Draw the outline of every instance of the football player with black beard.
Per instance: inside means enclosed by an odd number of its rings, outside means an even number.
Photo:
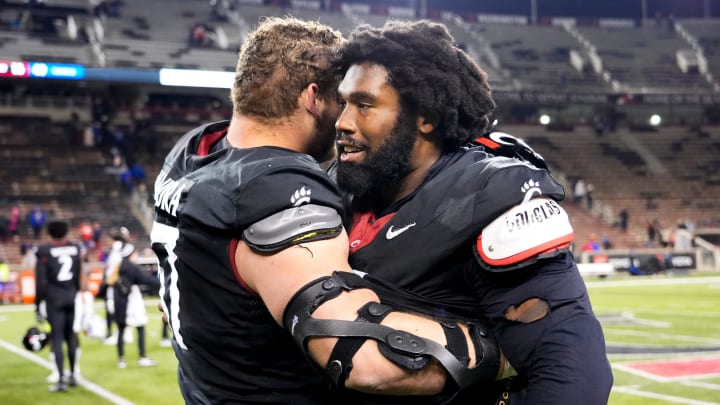
[[[349,235],[351,266],[443,305],[443,311],[488,320],[503,351],[520,375],[513,385],[498,384],[497,391],[469,392],[456,403],[506,403],[536,405],[606,404],[613,381],[602,331],[569,248],[574,233],[567,215],[559,203],[565,192],[545,168],[543,160],[531,151],[505,147],[511,157],[490,155],[485,147],[471,143],[489,127],[489,116],[495,107],[485,72],[456,44],[444,25],[427,21],[414,22],[389,22],[382,28],[358,26],[340,52],[336,67],[345,73],[338,90],[345,106],[337,122],[339,157],[337,176],[339,186],[353,196],[353,223]],[[527,148],[523,142],[505,142],[512,136],[494,137],[515,148]]]

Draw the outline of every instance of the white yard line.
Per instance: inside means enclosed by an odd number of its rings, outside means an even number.
[[[709,374],[705,373],[696,375],[684,375],[676,377],[663,377],[658,375],[621,364],[613,364],[613,368],[621,371],[648,379],[657,382],[682,382],[695,379],[704,379],[720,377],[720,374]]]
[[[650,338],[660,338],[670,340],[678,340],[682,342],[687,341],[702,343],[710,345],[720,345],[720,339],[715,338],[692,336],[661,333],[654,331],[640,331],[620,329],[623,326],[610,325],[606,325],[602,327],[606,334],[610,335],[615,334],[615,335],[636,336],[646,336]],[[668,347],[664,345],[643,345],[641,346],[658,347]],[[613,338],[605,338],[610,342]]]
[[[78,380],[78,384],[86,389],[116,405],[134,405],[132,402],[101,387],[94,383],[81,377]],[[48,361],[43,359],[39,356],[18,347],[0,339],[0,347],[4,348],[4,349],[20,356],[52,371],[54,366]]]
[[[709,312],[710,310],[705,311],[693,310],[666,310],[646,309],[642,309],[642,315],[652,314],[667,315],[665,314],[674,315],[682,315],[689,316],[697,318],[716,318],[720,317],[720,311]],[[627,311],[632,312],[632,309]]]
[[[720,405],[718,402],[710,402],[681,397],[660,394],[639,390],[633,387],[619,387],[617,386],[612,388],[613,391],[625,394],[661,400],[673,403],[695,405]]]
[[[613,353],[608,355],[613,361],[614,364],[624,359],[635,361],[638,359],[650,360],[691,359],[706,359],[712,357],[716,357],[720,356],[720,351],[696,351],[694,352],[680,352],[658,353],[648,353],[644,352],[630,353]],[[633,348],[633,345],[623,345],[629,348]],[[648,346],[642,345],[638,347],[644,348]]]
[[[720,386],[719,384],[715,384],[698,381],[682,381],[681,384],[689,386],[702,388],[710,390],[720,391]]]
[[[587,288],[602,288],[611,287],[634,286],[667,285],[692,284],[720,284],[720,277],[700,277],[678,278],[655,278],[641,277],[627,280],[586,282]]]

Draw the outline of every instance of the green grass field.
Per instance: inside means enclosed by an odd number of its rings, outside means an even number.
[[[81,375],[90,383],[88,387],[82,385],[65,393],[50,393],[45,380],[51,370],[7,349],[4,344],[0,349],[0,390],[0,404],[9,405],[51,404],[55,405],[110,404],[179,404],[183,403],[176,381],[176,360],[171,348],[160,347],[162,324],[156,305],[148,304],[148,313],[150,320],[146,328],[146,340],[147,356],[159,361],[156,367],[142,368],[137,366],[138,352],[137,337],[133,343],[125,343],[125,355],[128,365],[126,369],[118,369],[117,364],[118,357],[115,346],[106,346],[100,340],[81,337],[82,354],[80,362],[81,366]],[[34,324],[34,309],[29,306],[15,306],[16,311],[10,311],[12,306],[0,306],[0,340],[13,345],[23,354],[34,355],[22,346],[21,339],[26,330]],[[35,357],[47,363],[48,358],[47,347]],[[97,313],[103,313],[100,307],[96,308]],[[107,399],[108,394],[118,396]]]
[[[634,347],[641,351],[645,348],[655,349],[664,347],[677,351],[689,347],[716,347],[716,351],[699,355],[695,353],[673,353],[649,355],[635,354],[609,354],[614,371],[615,383],[609,404],[625,405],[646,404],[720,404],[720,370],[705,376],[667,380],[658,380],[626,371],[624,365],[631,362],[650,360],[672,360],[714,358],[720,362],[720,278],[716,274],[709,277],[697,275],[690,277],[649,277],[617,278],[587,283],[595,312],[601,317],[608,347],[619,346]]]
[[[696,277],[661,277],[613,278],[605,280],[588,280],[588,286],[595,310],[602,320],[615,374],[615,386],[609,402],[614,405],[672,404],[720,405],[720,373],[665,380],[631,372],[628,363],[650,360],[673,360],[715,358],[720,362],[720,350],[702,354],[686,353],[642,354],[650,350],[666,348],[676,351],[689,347],[720,347],[720,275]],[[54,404],[181,404],[182,399],[176,384],[176,361],[170,348],[160,347],[161,321],[154,304],[148,304],[150,322],[147,327],[148,355],[159,362],[158,366],[150,368],[137,367],[137,343],[126,344],[127,369],[118,369],[115,347],[103,345],[99,340],[83,337],[81,366],[85,384],[66,393],[49,393],[45,379],[50,371],[47,367],[47,348],[36,356],[23,348],[20,341],[24,333],[34,322],[34,314],[29,306],[0,305],[0,405]],[[611,354],[619,346],[634,349],[640,354]]]

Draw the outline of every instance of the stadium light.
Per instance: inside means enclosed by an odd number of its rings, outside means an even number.
[[[542,114],[539,118],[539,121],[541,125],[548,125],[551,121],[551,120],[550,116],[546,114]]]
[[[658,126],[660,125],[662,121],[662,117],[661,116],[657,114],[653,114],[649,119],[649,124],[652,126]]]
[[[194,87],[217,88],[231,88],[234,80],[235,72],[225,72],[201,70],[196,70],[174,69],[164,68],[159,70],[159,83],[164,86],[179,86]]]

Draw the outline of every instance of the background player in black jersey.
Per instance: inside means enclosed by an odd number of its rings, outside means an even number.
[[[52,239],[50,243],[39,246],[36,253],[37,258],[36,267],[36,309],[39,320],[43,317],[40,312],[41,302],[45,302],[47,319],[51,326],[51,344],[59,377],[57,383],[51,385],[50,390],[58,392],[67,391],[67,385],[73,386],[77,384],[75,373],[76,351],[78,346],[77,335],[73,329],[75,310],[75,298],[81,287],[84,275],[82,268],[82,255],[83,249],[79,243],[70,242],[65,239],[68,232],[68,223],[60,221],[53,221],[48,223],[47,230]],[[65,342],[67,346],[67,352],[71,373],[66,383],[64,377],[64,356],[63,347]]]
[[[492,338],[482,326],[433,321],[426,317],[393,311],[379,303],[378,294],[364,286],[368,281],[349,273],[347,235],[344,230],[345,202],[333,182],[317,163],[332,157],[335,141],[334,123],[339,111],[336,91],[340,76],[327,69],[333,48],[343,42],[340,33],[319,23],[270,18],[264,21],[243,43],[232,93],[234,112],[231,120],[204,125],[183,136],[167,156],[155,183],[155,220],[151,236],[160,267],[162,306],[173,332],[173,346],[179,362],[178,378],[185,401],[192,404],[225,403],[321,404],[338,402],[325,379],[312,370],[305,354],[338,386],[373,394],[430,395],[473,381],[493,381],[503,364]]]
[[[470,142],[486,130],[495,106],[485,72],[456,44],[444,25],[427,21],[387,23],[384,28],[358,27],[341,51],[337,66],[345,75],[338,89],[345,106],[336,124],[339,149],[338,184],[353,196],[354,223],[349,235],[351,266],[473,316],[488,318],[502,348],[517,371],[528,381],[526,390],[513,393],[509,404],[606,404],[613,380],[606,354],[603,334],[568,246],[572,238],[572,227],[559,202],[564,196],[563,189],[544,168],[544,161],[517,143],[518,155],[533,157],[537,166],[513,157],[493,157]],[[509,144],[513,138],[506,134],[490,135],[488,145]],[[473,398],[473,403],[494,401],[481,393]]]
[[[108,290],[112,289],[114,318],[117,325],[118,337],[116,344],[118,356],[118,368],[127,368],[125,356],[125,345],[126,327],[135,326],[137,330],[139,360],[137,364],[141,367],[151,367],[157,364],[155,360],[147,357],[145,340],[145,325],[147,321],[147,315],[145,311],[145,306],[139,286],[144,285],[153,291],[159,288],[159,280],[154,276],[140,267],[136,262],[138,255],[133,245],[128,243],[119,251],[120,259],[108,273]]]

